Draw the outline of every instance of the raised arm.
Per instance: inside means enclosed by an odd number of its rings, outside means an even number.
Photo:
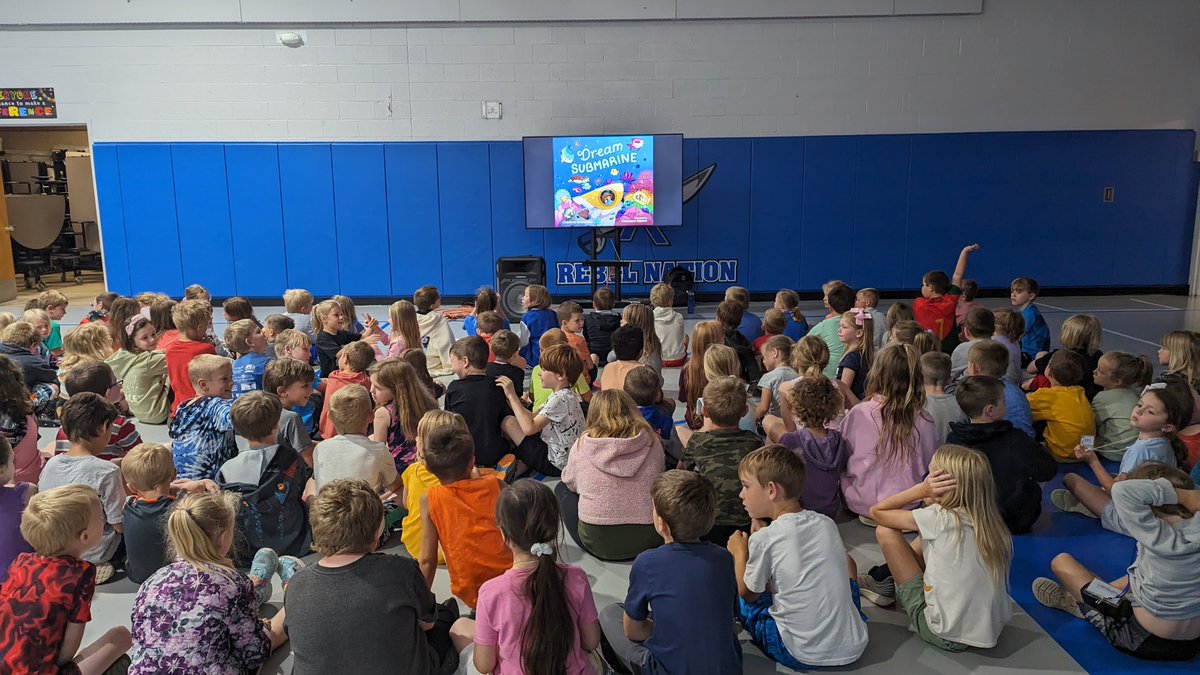
[[[924,481],[900,493],[884,499],[869,509],[869,517],[879,525],[901,531],[918,529],[912,511],[906,509],[910,504],[927,499],[937,500],[957,486],[955,478],[941,469],[929,474]]]
[[[1195,491],[1179,491],[1166,479],[1161,478],[1154,480],[1127,480],[1115,482],[1111,490],[1112,499],[1121,521],[1130,535],[1144,547],[1160,555],[1175,557],[1200,553],[1200,540],[1188,538],[1153,513],[1150,507],[1181,503],[1187,508],[1200,506],[1200,499]],[[1193,493],[1180,500],[1181,493]]]
[[[980,245],[977,243],[964,247],[961,251],[956,264],[951,281],[952,286],[957,286],[961,285],[966,270],[969,254],[980,249]]]

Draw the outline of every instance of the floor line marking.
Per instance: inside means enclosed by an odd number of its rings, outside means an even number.
[[[1101,329],[1106,332],[1142,343],[1156,348],[1160,347],[1160,343],[1146,340],[1113,330],[1105,328]]]
[[[1143,300],[1135,298],[1129,298],[1129,300],[1140,303],[1156,307],[1178,311],[1183,311],[1187,308],[1181,308],[1170,306],[1164,304],[1153,302]]]
[[[1059,311],[1070,312],[1075,312],[1079,310],[1077,310],[1055,306],[1041,301],[1038,301],[1033,304],[1038,305]]]

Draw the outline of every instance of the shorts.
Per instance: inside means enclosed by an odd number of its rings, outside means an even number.
[[[1104,529],[1121,534],[1128,535],[1127,531],[1122,525],[1116,512],[1115,504],[1110,500],[1099,515],[1100,523]]]
[[[1095,627],[1113,647],[1120,651],[1142,659],[1156,661],[1185,661],[1196,657],[1200,652],[1200,638],[1189,640],[1171,640],[1159,637],[1149,632],[1137,621],[1127,600],[1121,606],[1122,611],[1116,612],[1116,616],[1107,615],[1088,604],[1084,605],[1085,619]]]
[[[738,620],[750,635],[753,644],[778,663],[794,670],[812,670],[820,667],[801,663],[788,650],[783,642],[774,619],[768,612],[772,602],[771,593],[763,593],[752,604],[738,598]],[[862,612],[859,586],[857,580],[848,580],[851,588],[852,600],[863,621],[867,621],[866,615]]]
[[[944,639],[934,633],[929,626],[924,614],[927,604],[924,593],[924,583],[923,576],[919,575],[898,586],[896,591],[897,599],[908,615],[912,625],[922,640],[944,651],[956,653],[969,649],[968,645]]]

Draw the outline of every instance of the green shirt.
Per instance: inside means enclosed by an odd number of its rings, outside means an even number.
[[[691,437],[684,451],[683,462],[684,469],[697,471],[713,483],[717,493],[717,503],[715,525],[734,526],[748,525],[750,520],[740,499],[741,486],[738,474],[738,466],[742,458],[764,444],[756,433],[739,429],[717,429],[712,431],[697,431]]]
[[[62,348],[62,340],[60,324],[51,320],[50,324],[51,326],[49,336],[42,342],[49,351],[53,351]]]
[[[1138,432],[1131,427],[1130,418],[1133,409],[1140,397],[1134,389],[1126,387],[1098,392],[1093,399],[1092,404],[1096,428],[1095,446],[1099,455],[1114,461],[1121,461],[1126,449],[1138,438]]]
[[[840,342],[837,334],[841,319],[841,314],[823,320],[811,329],[808,335],[815,336],[823,340],[826,344],[830,353],[829,363],[823,371],[824,375],[832,380],[837,378],[837,370],[846,346]]]
[[[545,406],[552,392],[541,385],[540,374],[541,370],[540,365],[534,367],[531,375],[530,390],[533,403],[533,411],[536,415],[540,409]],[[584,376],[581,374],[574,387],[574,391],[582,397],[590,392],[590,388],[587,383]]]

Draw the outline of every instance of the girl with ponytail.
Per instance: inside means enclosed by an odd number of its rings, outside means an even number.
[[[513,555],[513,566],[508,572],[483,584],[479,592],[473,661],[477,672],[534,675],[579,675],[596,673],[588,654],[598,648],[600,639],[598,616],[586,573],[581,568],[557,563],[560,514],[557,500],[550,488],[533,480],[519,480],[501,493],[496,506],[496,523]]]

